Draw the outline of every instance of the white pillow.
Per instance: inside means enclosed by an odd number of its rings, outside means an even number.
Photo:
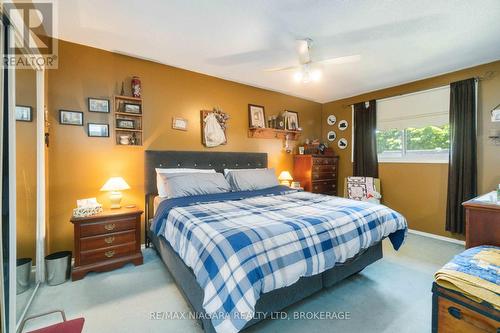
[[[160,176],[160,174],[164,174],[185,173],[216,173],[215,169],[203,169],[181,168],[155,168],[157,175],[156,180],[157,178],[157,186],[158,196],[164,198],[168,197],[168,192],[166,188],[165,187],[164,183]]]
[[[240,171],[244,171],[261,170],[267,170],[267,168],[251,168],[249,169],[224,169],[223,172],[224,170],[224,174],[226,177],[229,172]]]

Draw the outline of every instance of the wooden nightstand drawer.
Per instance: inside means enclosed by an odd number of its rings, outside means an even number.
[[[134,242],[136,235],[135,236],[136,230],[133,230],[121,232],[108,234],[99,236],[88,237],[80,239],[80,247],[81,251],[85,251],[99,249],[111,246],[119,245],[127,243]]]
[[[136,242],[132,242],[122,245],[109,247],[97,250],[89,251],[82,251],[80,257],[81,264],[85,265],[86,264],[90,264],[103,261],[118,258],[136,252]]]
[[[80,228],[80,236],[85,237],[105,234],[134,229],[136,224],[136,218],[132,217],[121,219],[110,219],[105,221],[90,223],[82,224]]]

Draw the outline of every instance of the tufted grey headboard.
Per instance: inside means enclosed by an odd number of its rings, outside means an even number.
[[[266,168],[268,162],[267,153],[251,153],[229,152],[211,152],[189,151],[168,151],[145,150],[145,195],[156,194],[157,190],[156,183],[156,175],[155,168],[159,167],[164,168],[189,168],[214,169],[218,172],[223,172],[223,169],[228,168],[236,169],[241,168]]]

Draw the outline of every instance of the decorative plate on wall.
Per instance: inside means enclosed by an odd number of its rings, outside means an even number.
[[[338,147],[341,149],[346,149],[348,145],[348,143],[347,139],[343,138],[339,139],[338,143]]]
[[[337,120],[335,115],[330,115],[327,117],[327,121],[328,125],[332,126],[333,125],[336,123],[336,119]]]
[[[347,129],[349,125],[347,120],[341,120],[338,124],[338,126],[339,130],[343,131]]]
[[[327,139],[331,142],[333,142],[336,138],[336,132],[334,131],[329,131],[327,134]]]

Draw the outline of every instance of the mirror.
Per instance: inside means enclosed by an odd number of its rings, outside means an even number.
[[[17,253],[16,272],[16,323],[20,321],[26,311],[35,289],[35,278],[34,269],[36,253],[36,225],[37,221],[36,212],[37,193],[36,128],[36,71],[32,69],[17,69],[15,73],[16,123],[16,227],[16,249]]]

